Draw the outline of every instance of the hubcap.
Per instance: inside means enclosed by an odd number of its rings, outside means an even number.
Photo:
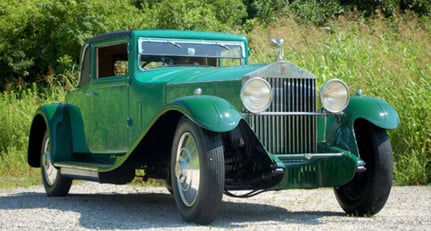
[[[198,195],[200,179],[200,175],[199,154],[198,148],[194,138],[190,133],[186,132],[180,138],[176,154],[175,174],[176,178],[176,183],[178,187],[179,196],[184,204],[189,207],[193,206],[197,199]]]
[[[52,165],[51,158],[49,142],[49,138],[46,138],[44,141],[42,151],[42,155],[41,162],[45,177],[46,182],[48,185],[52,185],[55,183],[57,176],[58,170]]]

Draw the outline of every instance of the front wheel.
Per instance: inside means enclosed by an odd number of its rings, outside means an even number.
[[[72,183],[72,179],[65,177],[61,175],[59,170],[53,165],[51,152],[49,134],[47,130],[44,134],[41,147],[41,172],[43,184],[46,192],[48,196],[66,196],[70,189]]]
[[[392,149],[390,141],[388,136],[386,130],[377,127],[366,122],[362,121],[355,128],[356,137],[361,158],[366,162],[366,171],[356,173],[352,181],[343,186],[335,188],[335,194],[339,203],[347,214],[357,216],[371,216],[377,213],[382,209],[386,202],[390,192],[392,184],[393,164]]]
[[[183,118],[179,123],[173,141],[171,156],[171,176],[172,188],[178,210],[185,221],[192,222],[199,224],[208,224],[214,220],[220,206],[224,187],[224,166],[223,145],[219,134],[214,133],[207,131],[196,125],[190,120]]]

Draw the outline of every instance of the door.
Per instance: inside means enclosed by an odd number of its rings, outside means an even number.
[[[94,65],[96,67],[93,73],[93,77],[91,83],[88,88],[87,95],[89,99],[89,114],[87,119],[88,123],[86,131],[86,138],[89,148],[92,153],[122,153],[127,151],[128,143],[129,94],[128,76],[127,69],[128,60],[127,47],[127,42],[118,42],[113,44],[96,47],[94,50],[96,58]]]

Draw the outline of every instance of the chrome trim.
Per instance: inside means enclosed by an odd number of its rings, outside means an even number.
[[[276,39],[271,38],[270,41],[276,46],[277,50],[277,62],[281,62],[283,60],[282,51],[282,47],[281,49],[283,42],[284,44],[284,39],[274,40]]]
[[[44,176],[47,184],[50,186],[54,185],[58,179],[58,169],[53,165],[52,160],[52,156],[50,150],[50,141],[49,136],[45,136],[43,137],[42,150],[41,163],[42,171],[44,171]]]
[[[339,79],[331,79],[327,81],[326,81],[321,88],[319,93],[320,97],[319,97],[322,104],[322,107],[326,110],[333,113],[337,113],[341,112],[348,106],[350,97],[349,92],[349,88],[346,83]],[[344,105],[337,110],[331,109],[333,108],[328,108],[328,105],[325,105],[325,98],[323,93],[325,92],[328,87],[329,86],[334,83],[338,83],[341,84],[344,88],[346,92],[345,102]],[[332,101],[330,105],[332,107],[334,104]],[[330,96],[327,98],[335,98],[331,96]],[[339,91],[336,95],[338,95]]]
[[[281,159],[304,159],[308,160],[315,159],[321,159],[337,157],[341,157],[344,155],[341,153],[305,153],[301,154],[278,154],[277,157]]]
[[[342,115],[345,113],[343,112],[337,113],[333,113],[326,111],[322,112],[269,112],[251,113],[242,113],[245,114],[252,115],[250,114],[257,115],[277,115],[281,116],[286,115],[286,116],[293,115],[304,115],[319,116],[323,116],[338,115]]]
[[[364,166],[357,166],[356,168],[356,172],[365,172],[366,171],[366,167]]]
[[[192,207],[196,202],[199,196],[200,184],[201,169],[199,157],[199,148],[193,136],[190,132],[186,132],[182,134],[178,143],[175,160],[175,177],[178,190],[178,194],[183,204],[187,207]]]
[[[316,112],[316,78],[297,78],[294,76],[290,78],[274,77],[276,78],[265,78],[272,86],[274,96],[272,103],[266,112],[248,115],[250,125],[261,142],[268,151],[276,155],[280,154],[311,153],[317,152],[317,115],[327,115],[326,112]]]
[[[67,176],[71,176],[79,178],[80,177],[85,177],[93,179],[99,179],[99,175],[97,171],[95,170],[88,169],[84,168],[73,168],[63,167],[60,169],[61,175]]]
[[[271,84],[263,78],[259,77],[254,77],[245,81],[245,82],[241,88],[240,93],[240,97],[243,105],[249,112],[254,113],[259,113],[264,111],[268,109],[270,106],[272,102],[273,98],[273,93]],[[257,82],[255,81],[259,81],[263,83],[264,83],[266,91],[267,89],[269,94],[268,93],[269,98],[265,105],[259,108],[252,108],[248,103],[250,102],[249,98],[264,98],[259,94],[255,95],[251,97],[246,93],[250,93],[254,94],[257,92],[255,91],[249,91],[249,85],[253,82]]]

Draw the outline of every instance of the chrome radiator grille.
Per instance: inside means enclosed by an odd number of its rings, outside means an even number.
[[[300,78],[293,79],[283,78],[265,78],[272,86],[274,96],[273,101],[269,109],[264,113],[250,116],[250,125],[256,134],[268,151],[274,154],[288,154],[311,153],[316,152],[317,148],[316,116],[311,113],[316,111],[316,79]]]

